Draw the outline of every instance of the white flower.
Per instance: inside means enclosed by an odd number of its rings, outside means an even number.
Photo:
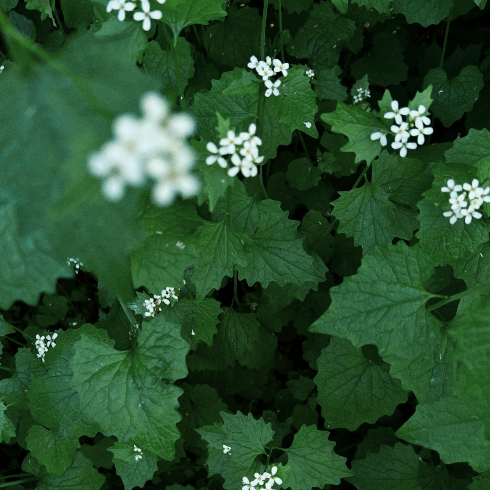
[[[395,142],[399,142],[401,141],[406,142],[408,139],[410,135],[408,131],[407,132],[408,124],[409,123],[403,122],[399,126],[393,125],[391,127],[391,131],[396,134],[395,135]]]
[[[254,488],[251,483],[247,477],[243,477],[242,479],[242,483],[245,485],[242,488],[242,490],[254,490]]]
[[[391,144],[391,145],[393,149],[400,149],[400,156],[402,157],[406,157],[407,153],[407,148],[410,149],[416,149],[418,144],[414,143],[409,143],[406,141],[396,142],[396,141]]]
[[[76,258],[68,258],[67,260],[67,264],[70,265],[73,263],[75,267],[75,273],[78,274],[80,267],[84,265],[83,264],[78,257]]]
[[[150,4],[148,0],[141,0],[141,7],[144,12],[137,12],[133,14],[133,19],[137,21],[141,21],[143,22],[142,26],[144,31],[149,31],[151,27],[151,19],[158,20],[162,18],[162,12],[158,10],[151,12],[150,9]]]
[[[111,0],[107,6],[107,12],[114,10],[119,10],[118,15],[118,20],[123,21],[125,20],[125,16],[127,11],[133,11],[136,5],[132,2],[129,2],[125,0]]]
[[[304,123],[306,127],[306,128],[310,129],[312,125],[311,122],[304,122]]]
[[[234,154],[231,159],[234,166],[228,170],[228,174],[231,178],[236,175],[241,171],[242,175],[246,177],[253,177],[257,175],[258,171],[257,167],[252,161],[247,158],[241,159],[238,154]]]
[[[257,58],[256,56],[252,56],[250,59],[250,61],[247,66],[251,69],[256,69],[259,63]]]
[[[433,133],[433,128],[431,127],[424,127],[423,123],[421,118],[417,118],[415,121],[415,126],[417,127],[410,130],[410,134],[413,136],[417,136],[417,143],[420,145],[424,144],[425,140],[425,136],[423,135],[429,135]]]
[[[251,142],[246,140],[243,144],[243,146],[240,150],[240,154],[244,157],[252,161],[259,157],[258,150],[257,146]]]
[[[224,445],[223,446],[223,453],[225,453],[225,454],[230,452],[231,448],[230,446]]]
[[[395,118],[396,124],[401,125],[403,120],[402,119],[402,115],[406,115],[409,114],[409,109],[410,108],[406,107],[399,109],[399,105],[398,101],[394,100],[391,104],[391,109],[392,107],[393,112],[388,112],[384,114],[384,118],[390,119]]]
[[[465,199],[466,197],[465,193],[449,198],[449,202],[452,206],[450,207],[454,210],[459,210],[462,208],[467,207],[468,204]]]
[[[165,0],[158,0],[156,1],[160,4],[163,4],[167,1]]]
[[[382,132],[375,132],[370,135],[371,140],[375,141],[375,140],[379,139],[382,146],[386,146],[387,144],[387,142],[386,133]]]
[[[273,76],[274,75],[274,71],[269,67],[267,63],[260,61],[256,69],[257,73],[262,77],[264,81],[267,81],[269,77]]]
[[[142,459],[142,454],[143,456],[142,450],[135,445],[134,446],[134,452],[136,452],[135,459],[137,461],[141,459]]]
[[[0,74],[3,72],[5,68],[3,64],[0,66]]]
[[[273,466],[271,470],[271,476],[269,481],[267,482],[266,487],[266,488],[271,489],[274,484],[275,483],[279,485],[280,485],[284,482],[279,477],[275,477],[275,476],[277,472],[277,467],[275,466]]]
[[[459,210],[452,210],[443,213],[443,216],[451,218],[450,219],[450,224],[453,225],[457,220],[458,219],[463,217],[463,216]]]
[[[430,118],[423,115],[425,114],[427,109],[423,105],[419,105],[418,110],[416,111],[410,111],[410,115],[415,118],[416,125],[418,121],[419,121],[427,126],[431,124]]]
[[[44,336],[39,336],[39,334],[36,334],[35,346],[38,352],[37,355],[38,358],[41,358],[43,363],[45,362],[45,355],[48,351],[49,347],[55,348],[56,344],[54,341],[57,337],[57,333],[54,333],[52,337],[50,335]]]
[[[236,151],[236,146],[242,144],[242,140],[240,136],[236,136],[234,131],[230,130],[227,134],[227,137],[220,140],[220,147],[221,145],[220,154],[234,154]]]
[[[223,168],[227,168],[227,163],[225,159],[219,154],[219,151],[215,144],[211,142],[208,142],[206,146],[207,150],[211,153],[213,153],[213,155],[208,156],[206,159],[206,164],[209,165],[214,164],[212,163],[218,162],[219,166]]]
[[[451,192],[449,193],[455,192],[459,192],[462,190],[462,186],[460,185],[455,185],[455,181],[453,179],[449,179],[447,182],[447,187],[443,187],[441,188],[441,192]]]
[[[273,84],[270,80],[266,80],[265,83],[267,89],[265,93],[265,97],[269,97],[272,93],[276,96],[280,95],[278,88],[281,84],[281,80],[276,80]]]
[[[461,209],[461,212],[460,210],[462,216],[465,216],[465,222],[466,224],[470,224],[472,220],[472,218],[479,219],[482,217],[482,214],[475,209],[471,206],[466,209]]]
[[[468,182],[463,184],[463,188],[464,190],[469,192],[469,196],[468,194],[469,199],[473,199],[476,195],[478,197],[483,193],[483,189],[479,187],[479,182],[477,179],[473,179],[471,186]]]
[[[267,56],[266,58],[266,62],[268,66],[271,66],[272,65],[272,61],[271,57]]]
[[[273,62],[274,66],[274,70],[276,73],[281,72],[283,76],[287,76],[287,69],[289,69],[289,64],[287,63],[283,63],[278,59],[274,59]]]
[[[252,122],[249,127],[248,132],[241,132],[239,136],[239,138],[243,141],[241,142],[248,141],[249,141],[256,145],[262,145],[262,141],[259,137],[255,135],[256,131],[256,125]]]
[[[314,71],[311,69],[310,69],[306,71],[306,75],[310,78],[313,78],[314,76]]]
[[[254,474],[255,480],[251,482],[251,485],[254,486],[258,485],[262,486],[265,482],[266,479],[271,478],[271,474],[270,474],[266,472],[262,474],[256,473]]]

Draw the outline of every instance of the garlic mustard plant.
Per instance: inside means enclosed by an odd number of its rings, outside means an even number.
[[[449,218],[450,223],[453,224],[459,219],[465,218],[465,224],[470,224],[473,219],[482,219],[482,214],[478,211],[485,202],[490,202],[490,187],[483,188],[479,186],[479,181],[475,178],[471,183],[457,184],[453,179],[449,179],[446,186],[441,188],[441,192],[449,193],[449,204],[451,204],[451,210],[443,213],[445,217]]]

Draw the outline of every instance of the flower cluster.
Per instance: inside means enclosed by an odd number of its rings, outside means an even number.
[[[225,454],[227,453],[231,455],[230,450],[231,452],[231,447],[226,445],[223,445],[223,453]]]
[[[144,95],[141,100],[141,107],[144,117],[140,118],[127,114],[120,115],[113,121],[113,130],[114,138],[103,145],[101,149],[88,157],[88,170],[93,176],[104,179],[102,191],[106,198],[113,201],[119,200],[124,196],[126,186],[142,186],[149,177],[156,182],[152,190],[153,202],[161,206],[170,205],[179,193],[184,197],[190,197],[196,194],[199,188],[199,182],[191,172],[196,157],[192,149],[188,144],[187,139],[194,131],[195,125],[193,118],[185,114],[171,114],[168,102],[159,94],[151,92]]]
[[[144,304],[147,310],[144,314],[145,317],[154,317],[157,312],[158,314],[161,310],[160,306],[163,302],[167,306],[172,304],[178,300],[178,296],[176,296],[174,287],[166,287],[161,293],[160,295],[153,295],[153,298],[144,301]]]
[[[357,90],[358,94],[354,96],[354,105],[368,98],[370,98],[370,92],[368,89],[364,90],[363,88],[358,88]]]
[[[67,261],[67,265],[71,266],[72,262],[75,268],[75,272],[77,275],[81,267],[83,267],[83,264],[78,257],[76,258],[68,258]]]
[[[138,453],[136,454],[135,455],[135,460],[137,461],[142,458],[143,455],[142,450],[135,445],[134,446],[134,452]]]
[[[416,149],[418,145],[424,144],[425,140],[425,135],[429,135],[433,133],[433,128],[429,127],[431,121],[427,114],[427,110],[424,105],[419,105],[418,110],[411,110],[407,107],[399,108],[399,102],[395,100],[391,104],[392,111],[385,113],[384,117],[388,119],[395,119],[396,125],[391,126],[392,133],[395,137],[395,141],[390,145],[394,150],[400,150],[400,156],[404,158],[407,154],[407,149]],[[379,139],[382,146],[387,146],[386,132],[379,131],[371,134],[371,140],[375,140]],[[417,143],[408,141],[410,136],[417,137]],[[403,116],[408,116],[407,121],[403,121]]]
[[[275,476],[277,472],[277,467],[273,466],[270,473],[266,472],[262,474],[256,473],[254,475],[255,479],[251,483],[247,477],[243,477],[242,481],[244,485],[241,490],[271,490],[274,484],[281,485],[283,480]]]
[[[142,21],[142,26],[145,31],[149,31],[151,27],[151,19],[160,20],[162,17],[162,12],[158,10],[152,11],[149,0],[140,0],[141,7],[141,11],[138,11],[133,14],[133,19],[137,21]],[[126,12],[131,12],[136,9],[136,4],[133,2],[125,0],[110,0],[106,7],[107,12],[118,11],[118,18],[120,21],[124,21],[126,17]],[[159,4],[164,4],[166,0],[157,0]]]
[[[57,338],[58,334],[54,333],[51,337],[50,335],[44,336],[39,336],[37,333],[36,338],[35,345],[38,352],[37,357],[42,358],[42,362],[45,362],[45,355],[50,347],[55,347],[57,344],[53,341]]]
[[[248,132],[242,132],[237,136],[234,131],[228,131],[227,137],[220,140],[220,149],[212,142],[208,142],[206,148],[212,154],[206,158],[206,163],[210,165],[216,162],[223,168],[228,168],[228,162],[223,156],[231,155],[230,159],[233,166],[228,170],[228,176],[234,176],[241,172],[244,177],[254,177],[258,174],[257,165],[263,161],[264,157],[259,155],[259,151],[258,146],[262,144],[262,140],[255,135],[256,129],[256,124],[250,124]]]
[[[272,59],[268,56],[265,61],[258,61],[257,56],[252,56],[247,66],[252,69],[255,69],[259,76],[261,76],[267,88],[264,96],[269,97],[273,94],[277,96],[281,95],[278,88],[281,84],[283,82],[279,79],[273,82],[268,79],[280,73],[285,77],[288,75],[289,63],[284,63],[278,59]]]
[[[479,186],[479,181],[475,178],[471,184],[465,183],[462,185],[457,185],[453,179],[448,179],[447,186],[441,187],[441,192],[446,192],[450,193],[449,203],[451,204],[451,210],[443,213],[444,216],[450,218],[450,223],[453,224],[460,218],[465,218],[465,223],[470,224],[473,218],[480,219],[483,215],[477,210],[482,206],[483,202],[490,202],[490,187],[483,188]]]
[[[313,70],[312,69],[308,69],[306,72],[306,74],[309,78],[313,78],[315,75]]]

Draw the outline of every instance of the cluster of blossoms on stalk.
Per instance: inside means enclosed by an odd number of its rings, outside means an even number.
[[[78,257],[76,258],[72,258],[72,257],[67,259],[67,265],[69,265],[73,264],[75,268],[75,272],[77,275],[81,267],[83,267],[83,264]]]
[[[160,306],[162,303],[166,305],[172,305],[178,300],[178,296],[176,296],[174,287],[167,287],[163,289],[160,295],[153,295],[153,298],[144,301],[144,305],[147,310],[144,314],[145,317],[154,317],[157,312],[158,314],[161,310]]]
[[[140,5],[141,11],[136,11],[133,15],[134,20],[142,22],[142,26],[145,31],[149,31],[151,27],[151,20],[160,20],[162,17],[162,12],[158,10],[151,11],[151,6],[149,0],[140,0]],[[126,17],[126,12],[133,12],[136,8],[136,3],[125,0],[110,0],[106,7],[107,12],[118,11],[118,20],[124,21]],[[157,0],[159,4],[164,4],[166,0]]]
[[[144,95],[141,100],[141,107],[144,117],[139,118],[129,114],[119,115],[112,123],[114,138],[103,145],[100,150],[90,155],[88,159],[88,170],[91,175],[103,179],[102,192],[108,200],[117,201],[123,197],[126,186],[138,187],[144,185],[149,178],[153,180],[152,196],[154,204],[162,206],[170,205],[179,193],[185,198],[193,196],[199,191],[199,182],[191,172],[195,161],[195,154],[186,139],[196,130],[194,120],[185,113],[171,114],[168,102],[159,94],[151,92]]]
[[[255,69],[257,73],[265,83],[266,88],[265,97],[270,97],[272,94],[276,96],[280,95],[279,89],[278,89],[282,82],[279,78],[273,83],[270,78],[281,73],[284,78],[288,75],[289,63],[284,63],[278,59],[273,59],[267,55],[266,61],[259,61],[256,56],[252,56],[247,66],[252,69]]]
[[[395,138],[395,141],[391,143],[391,147],[396,150],[400,150],[400,156],[404,158],[407,154],[407,149],[416,149],[418,145],[424,144],[425,140],[425,135],[431,135],[434,129],[430,127],[431,121],[427,114],[427,110],[424,105],[419,105],[418,110],[411,110],[407,107],[399,108],[399,102],[395,100],[391,104],[392,111],[385,113],[383,118],[390,119],[395,119],[396,125],[391,125],[391,131]],[[387,133],[382,131],[378,131],[371,134],[371,140],[379,140],[382,146],[387,146]],[[417,137],[417,143],[408,141],[410,136]],[[407,121],[404,121],[402,116],[406,116]]]
[[[45,362],[45,355],[50,347],[55,347],[57,344],[53,341],[57,338],[58,334],[54,333],[53,335],[42,336],[36,335],[35,345],[38,352],[37,357],[42,358],[42,362]]]
[[[134,452],[138,453],[136,454],[135,455],[135,459],[136,461],[141,460],[143,455],[142,450],[135,445],[134,446]]]
[[[281,485],[283,480],[275,476],[277,473],[277,467],[273,466],[270,473],[264,472],[263,474],[257,473],[254,474],[255,479],[251,481],[246,477],[241,478],[244,485],[241,490],[272,490],[274,484]]]
[[[441,192],[448,192],[450,196],[449,201],[451,205],[451,210],[443,213],[445,217],[450,218],[450,223],[453,224],[460,218],[465,218],[465,223],[470,224],[473,218],[478,220],[483,216],[478,210],[484,202],[490,202],[490,187],[483,188],[479,186],[479,181],[475,178],[471,184],[465,183],[462,185],[456,184],[453,179],[448,179],[447,186],[441,187]]]
[[[312,69],[308,69],[306,72],[306,74],[309,78],[313,78],[315,75],[313,70]]]
[[[370,90],[366,89],[366,90],[362,88],[358,88],[357,90],[358,94],[353,96],[354,101],[353,103],[354,105],[368,98],[370,98]]]
[[[219,143],[220,149],[212,142],[208,142],[206,148],[212,154],[206,158],[206,163],[210,165],[217,162],[220,167],[224,168],[228,168],[228,162],[223,156],[231,156],[230,160],[233,166],[227,172],[230,177],[237,175],[240,171],[244,177],[252,177],[256,176],[258,172],[257,165],[263,161],[264,157],[259,155],[259,150],[258,146],[262,144],[262,140],[256,135],[256,125],[252,123],[249,127],[248,132],[242,132],[237,136],[233,130],[228,131],[226,138],[222,138]]]

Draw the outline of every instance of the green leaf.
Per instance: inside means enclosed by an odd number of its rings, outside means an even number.
[[[355,188],[350,191],[339,191],[340,197],[333,202],[334,210],[332,214],[340,221],[338,232],[354,237],[354,245],[362,245],[364,254],[373,254],[375,245],[386,245],[392,243],[391,230],[392,215],[395,205],[389,201],[389,194],[381,187],[366,181],[362,188]]]
[[[182,30],[187,26],[194,24],[202,24],[207,25],[209,21],[218,19],[227,15],[225,10],[222,9],[223,3],[221,0],[174,0],[173,2],[165,5],[162,21],[169,26],[172,30],[175,38],[177,38]]]
[[[136,487],[143,488],[146,482],[151,479],[158,468],[157,463],[158,457],[154,454],[148,451],[136,451],[133,444],[126,442],[121,442],[117,441],[113,446],[107,449],[113,453],[113,459],[116,469],[116,473],[120,476],[123,482],[125,490],[130,490]],[[136,461],[136,455],[143,456]]]
[[[288,76],[281,78],[282,83],[279,88],[280,96],[273,96],[266,98],[261,126],[262,130],[261,135],[263,143],[259,153],[265,156],[265,160],[276,157],[278,145],[290,145],[292,138],[292,132],[297,129],[314,138],[318,138],[318,133],[315,124],[315,116],[318,111],[315,94],[311,87],[310,80],[306,75],[306,68],[302,65],[297,65],[288,70]],[[309,129],[304,123],[308,122],[312,125]]]
[[[179,77],[182,90],[186,88],[189,80],[194,74],[194,62],[191,53],[191,44],[182,37],[178,37],[176,41],[176,46],[171,46],[168,50],[164,51],[156,41],[152,41],[147,45],[144,53],[143,66],[145,71],[159,80],[164,91],[170,90],[179,94]],[[177,68],[179,73],[177,77]]]
[[[361,347],[367,344],[375,344],[383,360],[391,365],[390,374],[402,381],[402,388],[413,390],[419,399],[424,399],[429,389],[432,372],[443,341],[440,329],[441,323],[425,310],[425,304],[433,295],[425,291],[423,286],[432,274],[434,265],[431,257],[422,253],[419,247],[408,248],[404,243],[400,242],[393,246],[377,247],[373,255],[365,255],[357,275],[346,278],[342,284],[331,289],[332,305],[311,327],[310,332],[326,333],[350,340],[354,347]]]
[[[7,12],[12,9],[14,9],[17,5],[19,0],[1,0],[0,3],[0,7],[6,12]]]
[[[37,482],[37,490],[99,490],[105,479],[92,465],[91,461],[83,457],[81,453],[77,450],[73,463],[62,476],[57,476],[45,473],[46,470],[42,471],[40,477]]]
[[[217,334],[214,339],[213,347],[199,347],[188,359],[188,365],[191,370],[218,369],[223,369],[234,366],[236,360],[242,365],[252,369],[262,369],[272,364],[275,350],[277,346],[277,339],[275,335],[260,324],[253,313],[238,313],[231,309],[227,308],[223,312]]]
[[[412,443],[429,448],[438,452],[443,462],[447,464],[462,462],[468,462],[476,472],[481,472],[489,469],[490,453],[490,441],[485,436],[485,420],[488,424],[488,413],[474,394],[466,393],[462,397],[447,397],[437,401],[425,402],[417,406],[415,414],[396,432],[397,436]]]
[[[484,85],[483,76],[476,66],[470,65],[463,68],[458,76],[449,79],[446,73],[442,68],[435,68],[430,70],[424,78],[424,86],[433,85],[432,96],[434,99],[431,109],[434,115],[439,118],[445,127],[449,127],[455,122],[461,118],[465,112],[471,111],[475,102],[478,98],[480,91]]]
[[[95,437],[95,444],[83,444],[80,449],[80,452],[87,458],[91,460],[96,468],[101,468],[110,469],[115,465],[112,461],[113,455],[106,449],[115,443],[115,437],[106,437],[101,434]]]
[[[324,263],[328,263],[333,255],[333,244],[334,238],[331,233],[332,233],[333,224],[328,221],[319,211],[312,210],[306,213],[302,221],[300,231],[305,237],[304,246],[308,253],[314,252],[322,259]]]
[[[386,131],[385,125],[374,115],[365,111],[358,107],[347,105],[339,101],[334,112],[321,114],[321,119],[332,126],[332,131],[336,133],[341,133],[345,135],[349,138],[349,142],[340,149],[346,152],[353,151],[356,155],[355,163],[359,163],[364,159],[368,165],[381,153],[382,147],[378,140],[372,141],[370,136],[373,132],[380,131]]]
[[[357,4],[361,7],[361,6],[365,6],[367,10],[375,9],[382,14],[389,14],[391,0],[353,0],[353,2]]]
[[[67,27],[78,29],[84,29],[92,23],[94,15],[92,0],[61,0],[61,8],[63,12],[63,20]]]
[[[436,0],[393,0],[393,7],[395,14],[403,14],[409,24],[418,23],[425,27],[434,24],[438,24],[449,15],[453,4],[453,0],[442,1]]]
[[[450,148],[445,152],[446,162],[449,163],[463,163],[477,167],[484,163],[490,159],[490,132],[486,129],[478,130],[470,129],[468,135],[462,138],[456,139],[452,148]]]
[[[15,427],[11,420],[5,412],[7,408],[1,400],[0,402],[0,442],[9,443],[11,438],[15,436]]]
[[[196,251],[195,246],[197,233],[202,221],[196,212],[195,205],[190,201],[177,201],[172,206],[165,208],[156,207],[147,200],[141,206],[142,211],[139,221],[148,236],[143,246],[132,254],[131,259],[133,283],[135,287],[144,286],[156,295],[167,287],[181,288],[183,284],[184,270],[193,263],[196,258]]]
[[[446,468],[442,465],[435,467],[425,462],[417,455],[412,447],[398,443],[391,447],[382,444],[378,453],[368,453],[364,459],[357,459],[353,461],[352,468],[355,476],[349,479],[358,489],[367,490],[392,490],[396,489],[419,490],[464,489],[465,485],[459,486],[457,480],[449,474]]]
[[[403,49],[398,39],[390,32],[383,32],[375,37],[373,48],[366,54],[354,62],[351,69],[353,76],[358,79],[367,74],[372,85],[379,85],[385,87],[392,85],[397,85],[408,78],[408,67],[404,61],[403,54]]]
[[[333,5],[338,9],[340,13],[344,14],[347,13],[349,2],[349,0],[332,0]]]
[[[472,483],[468,488],[468,490],[486,490],[486,489],[490,483],[490,469],[482,474],[473,477],[473,481]]]
[[[456,183],[471,182],[475,176],[474,169],[467,165],[449,165],[440,164],[433,168],[434,180],[431,189],[424,193],[425,199],[421,200],[418,205],[420,212],[419,218],[420,224],[420,229],[417,236],[421,250],[433,259],[435,265],[445,265],[465,258],[470,254],[475,254],[481,244],[488,241],[488,234],[490,230],[490,226],[486,220],[472,220],[471,224],[466,224],[464,219],[458,219],[452,226],[448,218],[443,216],[443,212],[451,210],[448,193],[442,193],[441,188],[446,185],[448,179],[454,179]]]
[[[189,346],[180,336],[178,326],[167,322],[162,316],[157,316],[149,322],[143,324],[136,346],[128,351],[116,351],[108,343],[108,339],[104,341],[82,333],[81,339],[75,344],[76,353],[70,364],[74,373],[72,385],[79,394],[82,406],[88,415],[99,424],[104,434],[114,435],[122,442],[131,441],[139,447],[153,452],[164,459],[172,460],[175,453],[175,442],[180,436],[175,426],[180,419],[180,414],[176,411],[177,399],[183,391],[172,384],[176,380],[186,376],[185,358]]]
[[[293,394],[295,398],[301,401],[306,401],[310,394],[315,388],[315,384],[313,380],[304,376],[300,376],[297,380],[291,380],[286,382],[286,384]]]
[[[34,22],[23,15],[20,14],[13,10],[12,9],[9,13],[8,17],[12,25],[29,40],[32,42],[36,39],[36,28]]]
[[[341,68],[337,65],[332,68],[321,66],[319,68],[315,68],[315,78],[317,82],[314,86],[315,93],[320,99],[335,100],[345,100],[347,97],[347,89],[342,85],[339,77],[341,73]]]
[[[336,485],[340,483],[340,479],[352,475],[351,471],[346,467],[345,462],[346,458],[338,456],[334,451],[335,442],[328,440],[329,435],[329,431],[320,431],[314,426],[304,426],[304,424],[296,435],[290,448],[284,450],[288,457],[287,465],[291,467],[286,475],[284,486],[289,487],[293,490],[303,490],[315,487],[323,488],[327,484],[331,484]]]
[[[208,456],[207,463],[209,476],[219,474],[225,479],[224,488],[230,490],[241,484],[243,476],[250,475],[257,467],[255,461],[256,457],[265,453],[265,446],[272,440],[273,434],[270,423],[265,423],[263,419],[255,420],[250,412],[246,417],[239,410],[235,415],[219,412],[224,423],[215,423],[196,430],[208,444]],[[223,453],[223,444],[231,447],[230,453]]]
[[[48,15],[51,20],[54,27],[57,27],[53,14],[52,9],[50,4],[50,0],[27,0],[26,9],[31,10],[39,10],[41,13],[41,20],[44,20]]]
[[[306,190],[317,185],[321,178],[321,172],[319,168],[312,165],[310,161],[306,158],[299,158],[301,159],[294,160],[288,164],[288,170],[286,176],[291,186],[301,191]]]
[[[485,8],[487,0],[474,0],[474,1],[478,7],[482,10]]]
[[[366,346],[362,349],[353,347],[348,340],[332,337],[329,345],[325,348],[317,361],[318,365],[318,373],[314,380],[318,388],[318,402],[321,406],[326,428],[346,428],[354,432],[362,423],[374,424],[382,415],[391,415],[398,404],[406,402],[409,394],[401,388],[400,382],[389,375],[389,366],[381,361],[372,346]]]
[[[33,425],[29,430],[28,435],[26,439],[27,447],[40,463],[46,466],[47,472],[59,476],[63,475],[68,468],[72,465],[75,455],[77,449],[80,445],[77,439],[69,439],[39,425]]]

